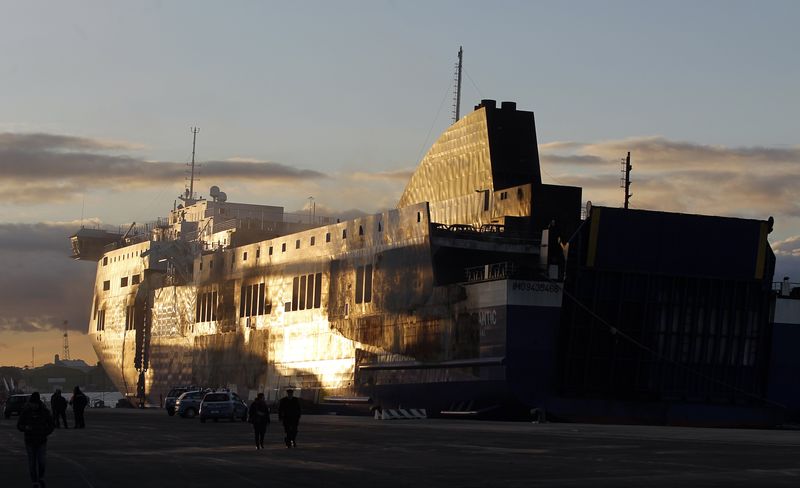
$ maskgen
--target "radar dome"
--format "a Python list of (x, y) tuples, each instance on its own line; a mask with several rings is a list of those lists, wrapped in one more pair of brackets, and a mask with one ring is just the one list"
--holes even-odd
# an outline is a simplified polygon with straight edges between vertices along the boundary
[(217, 186), (215, 185), (210, 187), (209, 193), (211, 197), (216, 198), (220, 193), (220, 188)]
[(217, 200), (221, 202), (226, 202), (227, 198), (227, 196), (225, 192), (219, 192), (219, 194), (217, 196)]

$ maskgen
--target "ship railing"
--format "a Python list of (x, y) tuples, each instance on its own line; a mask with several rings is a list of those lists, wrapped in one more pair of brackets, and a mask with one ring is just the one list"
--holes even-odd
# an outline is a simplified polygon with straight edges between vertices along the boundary
[(269, 220), (265, 220), (260, 218), (234, 218), (217, 223), (218, 222), (214, 222), (212, 232), (215, 233), (233, 229), (262, 231), (271, 232), (278, 232), (283, 222), (277, 222)]
[(327, 216), (316, 215), (309, 213), (283, 213), (283, 222), (290, 223), (304, 223), (312, 225), (319, 225), (319, 226), (331, 224), (336, 221), (333, 217)]

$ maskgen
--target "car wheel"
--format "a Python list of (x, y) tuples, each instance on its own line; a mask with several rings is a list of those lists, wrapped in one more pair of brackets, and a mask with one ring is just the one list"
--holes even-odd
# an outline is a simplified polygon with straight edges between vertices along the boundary
[(206, 423), (206, 419), (201, 417), (200, 420), (201, 423)]
[(174, 416), (175, 412), (175, 410), (173, 409), (167, 409), (168, 416)]
[(197, 413), (195, 409), (193, 408), (188, 408), (185, 412), (184, 417), (187, 418), (193, 418), (195, 417)]

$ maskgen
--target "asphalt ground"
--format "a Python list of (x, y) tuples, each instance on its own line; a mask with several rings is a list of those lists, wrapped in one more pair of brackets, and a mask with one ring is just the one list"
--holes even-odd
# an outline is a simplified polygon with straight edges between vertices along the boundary
[[(303, 416), (295, 449), (285, 449), (282, 430), (275, 417), (268, 431), (264, 450), (255, 450), (250, 423), (224, 421), (201, 424), (198, 420), (167, 416), (163, 410), (87, 409), (85, 430), (56, 430), (48, 442), (47, 488), (66, 487), (304, 487), (557, 487), (800, 486), (800, 431), (709, 429), (669, 427), (437, 420), (394, 420), (380, 421), (365, 417)], [(0, 484), (3, 488), (30, 487), (22, 432), (16, 431), (16, 417), (0, 420)]]

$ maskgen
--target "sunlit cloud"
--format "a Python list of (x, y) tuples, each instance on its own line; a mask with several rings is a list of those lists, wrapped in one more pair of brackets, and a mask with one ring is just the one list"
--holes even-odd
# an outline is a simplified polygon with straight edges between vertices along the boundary
[(372, 173), (368, 172), (355, 172), (348, 176), (350, 180), (357, 181), (396, 181), (400, 182), (404, 185), (411, 177), (415, 169), (405, 169), (403, 170), (376, 172)]
[(776, 255), (800, 257), (800, 236), (792, 236), (780, 241), (772, 243), (772, 248)]
[(550, 176), (556, 183), (582, 186), (584, 198), (596, 204), (618, 206), (622, 205), (623, 195), (620, 187), (621, 169), (620, 162), (629, 150), (632, 156), (632, 205), (637, 208), (694, 213), (714, 214), (763, 219), (770, 215), (795, 218), (800, 216), (800, 202), (795, 196), (799, 180), (797, 170), (800, 165), (800, 148), (734, 147), (715, 146), (668, 140), (662, 137), (643, 137), (593, 143), (567, 142), (553, 142), (540, 145), (540, 155), (546, 180)]
[[(124, 150), (137, 150), (140, 146), (128, 143), (50, 134), (20, 134), (2, 133), (0, 137), (0, 202), (26, 205), (65, 202), (89, 191), (154, 187), (173, 181), (183, 181), (186, 169), (184, 163), (150, 161), (145, 158), (118, 153)], [(202, 176), (226, 182), (249, 181), (288, 183), (327, 178), (325, 174), (314, 170), (295, 168), (278, 162), (238, 158), (228, 160), (204, 161), (197, 167)]]

